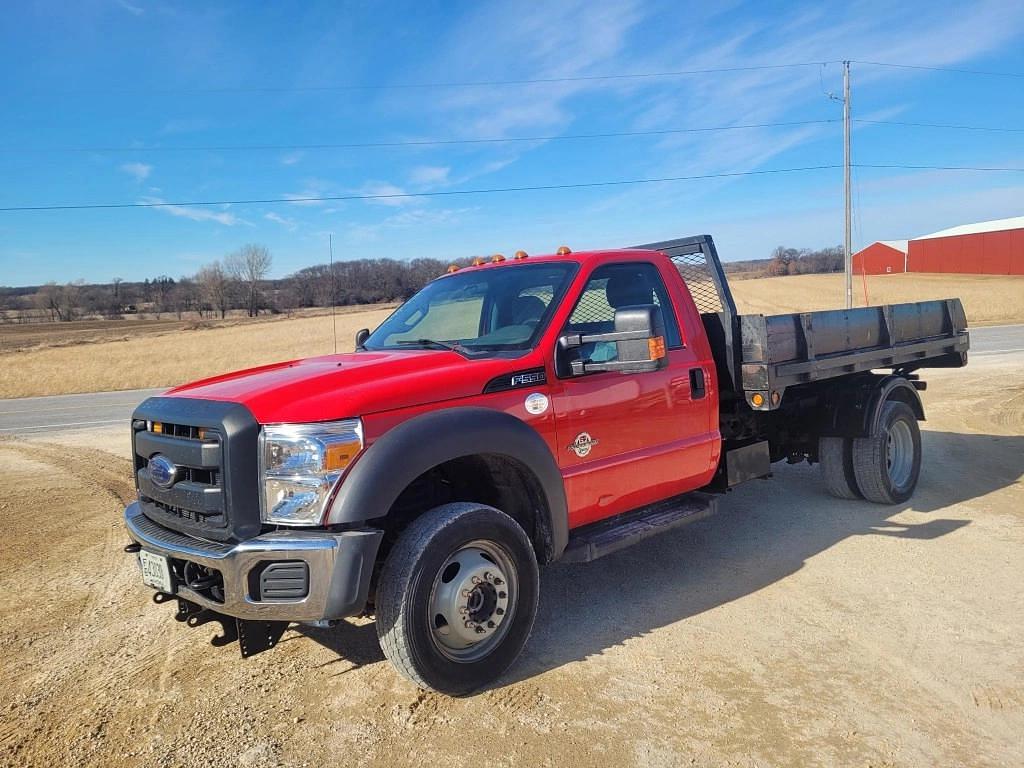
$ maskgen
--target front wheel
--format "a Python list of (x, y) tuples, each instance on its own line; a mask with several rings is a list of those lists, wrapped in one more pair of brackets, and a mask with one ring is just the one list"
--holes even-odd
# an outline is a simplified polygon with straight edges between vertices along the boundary
[(512, 518), (492, 507), (470, 503), (455, 503), (438, 506), (416, 519), (401, 535), (384, 564), (376, 592), (377, 633), (384, 653), (400, 673), (421, 687), (453, 695), (467, 694), (499, 677), (517, 658), (530, 635), (536, 615), (539, 590), (539, 572), (534, 550), (525, 532)]
[(907, 501), (916, 488), (921, 466), (921, 439), (917, 418), (910, 406), (903, 402), (889, 401), (883, 405), (875, 435), (869, 437), (855, 439), (853, 445), (853, 460), (857, 486), (867, 500), (882, 504), (895, 504)]

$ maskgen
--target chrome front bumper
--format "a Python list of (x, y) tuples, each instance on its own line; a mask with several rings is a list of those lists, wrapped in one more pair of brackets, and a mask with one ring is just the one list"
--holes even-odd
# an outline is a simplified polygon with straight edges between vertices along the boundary
[[(124, 519), (129, 536), (144, 549), (178, 561), (190, 561), (219, 571), (223, 577), (225, 599), (222, 603), (179, 584), (175, 595), (216, 612), (242, 619), (307, 622), (340, 618), (360, 613), (366, 605), (375, 558), (383, 532), (372, 529), (344, 531), (337, 533), (322, 532), (274, 531), (237, 544), (218, 543), (192, 537), (165, 528), (146, 518), (136, 502), (125, 508)], [(304, 561), (309, 569), (308, 595), (299, 599), (261, 600), (250, 595), (250, 570), (267, 562), (283, 562)]]

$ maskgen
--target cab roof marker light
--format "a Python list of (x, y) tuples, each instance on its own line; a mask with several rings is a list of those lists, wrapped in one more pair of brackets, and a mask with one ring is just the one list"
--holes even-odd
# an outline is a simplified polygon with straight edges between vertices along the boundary
[(471, 265), (475, 267), (483, 265), (485, 262), (485, 258), (477, 256), (472, 260)]
[(557, 255), (567, 255), (572, 253), (571, 249), (565, 245), (561, 245), (557, 250)]
[(523, 250), (517, 250), (515, 253), (513, 258), (516, 260), (520, 260), (528, 258), (528, 253)]
[(446, 271), (449, 275), (450, 274), (454, 273), (460, 270), (459, 266), (455, 264), (450, 264), (452, 265), (449, 265)]
[(503, 254), (498, 253), (493, 255), (490, 260), (493, 263), (500, 263), (505, 261), (505, 258)]

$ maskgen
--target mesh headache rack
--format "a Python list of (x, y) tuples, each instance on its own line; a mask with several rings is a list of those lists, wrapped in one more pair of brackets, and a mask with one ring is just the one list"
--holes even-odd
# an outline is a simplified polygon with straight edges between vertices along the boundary
[(733, 341), (739, 338), (736, 306), (711, 235), (699, 235), (629, 247), (634, 249), (659, 251), (669, 258), (679, 272), (691, 294), (702, 319), (712, 347), (721, 386), (725, 389), (736, 389), (741, 362), (738, 357), (738, 345)]

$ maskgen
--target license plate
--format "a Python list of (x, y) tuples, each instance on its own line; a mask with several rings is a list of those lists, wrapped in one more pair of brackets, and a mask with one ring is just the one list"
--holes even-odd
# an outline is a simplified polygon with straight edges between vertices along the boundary
[(174, 587), (167, 558), (161, 555), (143, 550), (139, 551), (139, 561), (141, 566), (143, 582), (147, 585), (167, 594), (173, 593)]

